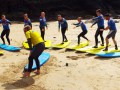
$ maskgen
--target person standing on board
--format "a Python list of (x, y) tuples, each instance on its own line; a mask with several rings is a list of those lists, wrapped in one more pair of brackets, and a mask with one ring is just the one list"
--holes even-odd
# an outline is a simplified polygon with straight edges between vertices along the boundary
[(100, 35), (102, 43), (101, 46), (104, 46), (104, 42), (103, 31), (100, 31), (100, 29), (104, 29), (104, 18), (102, 14), (100, 9), (96, 10), (96, 13), (98, 17), (94, 18), (93, 19), (94, 23), (92, 24), (91, 29), (96, 23), (98, 27), (96, 32), (95, 35), (95, 46), (92, 48), (98, 48), (98, 36)]
[(118, 49), (117, 43), (115, 39), (117, 31), (116, 25), (113, 19), (112, 19), (110, 14), (106, 14), (105, 17), (106, 20), (108, 20), (108, 25), (105, 29), (101, 29), (101, 31), (108, 30), (109, 29), (110, 30), (106, 38), (106, 48), (102, 51), (108, 51), (109, 40), (111, 37), (115, 46), (115, 50), (119, 50)]
[(4, 15), (2, 15), (2, 19), (0, 20), (0, 24), (4, 25), (3, 26), (3, 30), (1, 34), (1, 38), (3, 42), (4, 45), (5, 43), (4, 37), (6, 34), (6, 38), (7, 40), (9, 45), (10, 45), (10, 41), (9, 37), (10, 31), (10, 26), (8, 26), (12, 24), (11, 23), (8, 19), (7, 20), (5, 15)]
[(68, 40), (65, 34), (68, 29), (68, 24), (65, 18), (62, 17), (62, 15), (58, 15), (58, 28), (59, 30), (58, 31), (60, 32), (60, 28), (61, 26), (61, 30), (63, 41), (62, 39), (62, 44), (64, 44), (64, 42), (68, 42)]

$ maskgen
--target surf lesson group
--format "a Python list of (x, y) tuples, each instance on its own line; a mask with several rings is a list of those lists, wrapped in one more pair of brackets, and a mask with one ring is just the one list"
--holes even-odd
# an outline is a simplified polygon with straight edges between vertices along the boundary
[[(24, 31), (27, 42), (24, 43), (24, 45), (28, 47), (30, 51), (30, 56), (29, 54), (28, 61), (29, 61), (27, 66), (28, 66), (27, 70), (24, 72), (23, 73), (23, 77), (29, 77), (31, 72), (33, 71), (33, 67), (35, 63), (35, 70), (36, 68), (35, 74), (39, 75), (40, 73), (40, 63), (39, 56), (41, 56), (44, 51), (46, 47), (46, 46), (50, 44), (50, 42), (46, 41), (45, 38), (44, 39), (46, 29), (48, 28), (46, 19), (45, 12), (41, 12), (41, 14), (39, 18), (39, 22), (40, 24), (39, 26), (41, 35), (36, 31), (32, 30), (32, 23), (29, 17), (28, 18), (28, 14), (24, 14), (24, 27), (23, 31)], [(101, 46), (105, 48), (104, 49), (103, 51), (108, 51), (109, 44), (109, 40), (111, 37), (115, 46), (115, 50), (119, 50), (118, 49), (117, 43), (115, 38), (117, 31), (116, 25), (114, 20), (111, 18), (111, 14), (108, 13), (103, 16), (101, 9), (97, 9), (99, 10), (96, 10), (97, 17), (90, 19), (93, 21), (93, 25), (92, 23), (91, 28), (96, 24), (97, 24), (97, 28), (98, 27), (95, 34), (95, 46), (91, 47), (95, 49), (101, 47)], [(66, 31), (67, 31), (69, 26), (68, 25), (67, 20), (60, 14), (57, 16), (58, 20), (58, 29), (59, 33), (61, 30), (62, 38), (62, 42), (59, 44), (53, 46), (53, 48), (57, 48), (61, 47), (65, 48), (66, 47), (70, 44), (70, 42), (67, 37), (66, 35)], [(76, 48), (82, 48), (81, 44), (86, 45), (83, 47), (87, 46), (90, 41), (86, 36), (86, 35), (88, 32), (88, 30), (86, 24), (82, 21), (82, 17), (78, 17), (77, 20), (79, 22), (72, 24), (76, 27), (72, 28), (74, 29), (78, 27), (81, 27), (82, 31), (77, 37), (78, 39), (77, 45), (73, 47)], [(10, 31), (10, 27), (11, 23), (8, 19), (7, 20), (5, 15), (2, 15), (2, 20), (1, 18), (0, 22), (3, 26), (3, 30), (1, 34), (1, 38), (3, 42), (4, 43), (0, 45), (0, 48), (4, 49), (4, 47), (2, 46), (6, 45), (4, 38), (5, 35), (8, 42), (8, 47), (11, 44), (10, 41), (9, 37), (11, 29)], [(105, 39), (104, 39), (103, 34), (104, 30), (109, 30), (109, 32)], [(88, 41), (86, 42), (88, 43), (81, 43), (80, 40), (81, 37)], [(104, 18), (108, 21), (108, 25), (106, 28), (104, 25)], [(102, 42), (100, 46), (98, 45), (99, 43), (98, 38), (99, 34), (101, 38), (101, 42)], [(43, 61), (43, 65), (49, 58), (49, 56), (48, 54), (48, 59), (47, 57), (44, 63)], [(15, 47), (10, 47), (8, 49), (12, 49)], [(105, 44), (104, 40), (105, 41), (106, 41), (106, 46)], [(44, 58), (44, 55), (43, 56)]]

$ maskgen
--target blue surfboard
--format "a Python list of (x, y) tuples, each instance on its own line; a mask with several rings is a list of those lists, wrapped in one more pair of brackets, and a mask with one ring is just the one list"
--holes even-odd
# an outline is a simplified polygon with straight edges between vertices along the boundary
[(3, 44), (0, 43), (0, 48), (4, 50), (11, 51), (20, 51), (22, 49), (14, 46)]
[[(39, 57), (40, 65), (40, 67), (44, 65), (49, 59), (50, 57), (50, 53), (43, 52)], [(37, 68), (35, 61), (34, 59), (33, 63), (32, 70), (36, 70)], [(28, 64), (27, 64), (24, 69), (24, 71), (27, 71), (28, 69)]]
[(112, 53), (101, 53), (95, 54), (100, 57), (113, 58), (120, 57), (120, 52), (116, 52)]

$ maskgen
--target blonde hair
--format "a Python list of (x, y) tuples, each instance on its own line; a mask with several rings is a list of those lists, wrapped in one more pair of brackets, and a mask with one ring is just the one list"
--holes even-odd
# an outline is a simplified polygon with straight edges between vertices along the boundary
[(28, 30), (27, 31), (31, 30), (31, 26), (30, 25), (26, 25), (24, 28), (24, 30)]

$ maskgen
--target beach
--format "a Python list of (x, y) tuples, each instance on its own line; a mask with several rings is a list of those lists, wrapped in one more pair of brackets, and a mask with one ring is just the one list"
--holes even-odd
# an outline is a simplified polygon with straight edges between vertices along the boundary
[[(74, 51), (65, 51), (65, 49), (56, 50), (50, 49), (46, 49), (45, 52), (50, 52), (51, 56), (50, 60), (42, 67), (41, 68), (41, 74), (36, 76), (33, 72), (30, 77), (26, 78), (22, 78), (22, 74), (24, 67), (27, 63), (28, 61), (29, 51), (24, 49), (22, 45), (22, 42), (27, 40), (26, 39), (23, 30), (24, 25), (22, 24), (12, 24), (11, 27), (10, 40), (11, 38), (11, 45), (23, 48), (20, 52), (12, 52), (4, 51), (4, 55), (0, 57), (0, 90), (120, 90), (120, 58), (99, 58), (94, 55), (88, 55), (85, 53), (77, 53)], [(58, 31), (58, 22), (56, 21), (51, 21), (53, 22), (48, 22), (48, 29), (46, 30), (46, 34), (45, 39), (47, 40), (51, 40), (53, 45), (59, 43), (61, 43), (62, 39), (61, 33), (59, 32)], [(79, 27), (75, 29), (72, 28), (75, 27), (71, 24), (77, 22), (76, 20), (68, 20), (69, 27), (67, 32), (66, 34), (68, 38), (71, 42), (71, 46), (77, 44), (77, 35), (81, 32), (81, 28)], [(90, 39), (90, 45), (88, 46), (94, 46), (94, 35), (96, 31), (97, 27), (97, 26), (92, 27), (94, 28), (90, 28), (91, 24), (92, 23), (87, 23), (88, 33), (86, 36)], [(116, 37), (117, 43), (118, 41), (118, 46), (120, 46), (120, 35), (119, 37), (120, 31), (120, 24), (116, 23), (118, 31)], [(37, 22), (33, 23), (33, 30), (40, 32), (39, 28), (39, 24), (40, 23)], [(104, 38), (108, 34), (108, 30), (104, 32)], [(114, 45), (111, 39), (110, 38), (111, 46), (109, 47), (114, 47)], [(2, 31), (2, 26), (0, 26), (0, 34)], [(86, 40), (82, 39), (81, 38), (81, 42)], [(68, 63), (68, 66), (66, 66), (66, 63)], [(105, 24), (107, 27), (107, 22)], [(99, 37), (99, 41), (101, 41), (100, 39)], [(0, 42), (2, 42), (1, 39)]]

